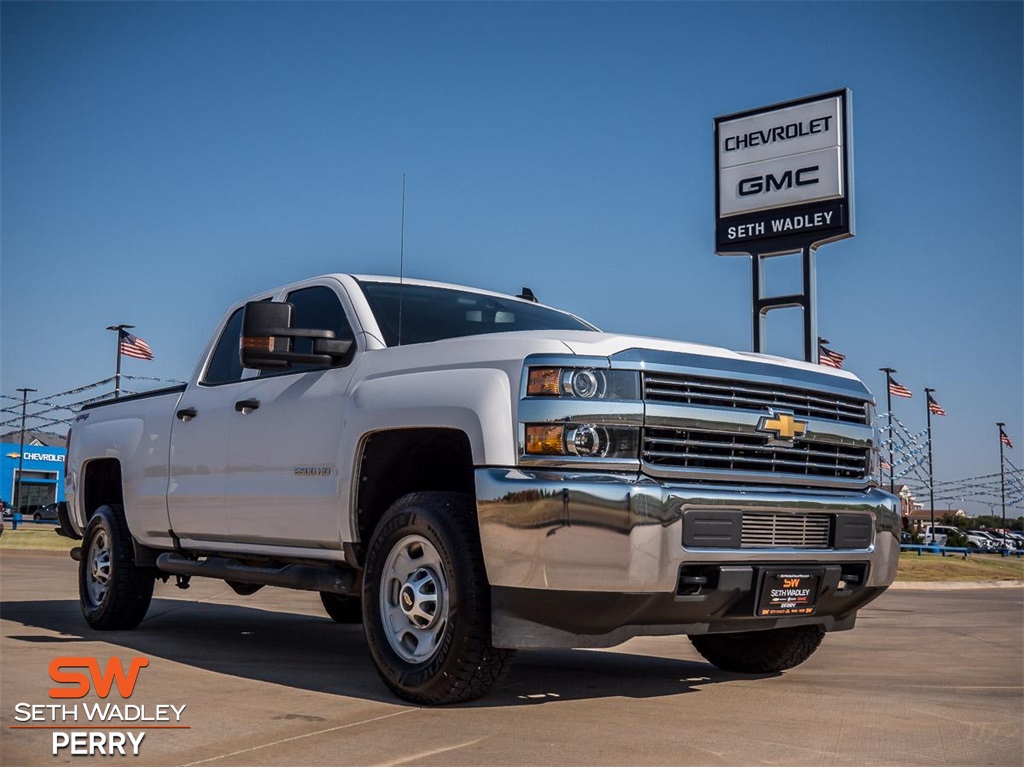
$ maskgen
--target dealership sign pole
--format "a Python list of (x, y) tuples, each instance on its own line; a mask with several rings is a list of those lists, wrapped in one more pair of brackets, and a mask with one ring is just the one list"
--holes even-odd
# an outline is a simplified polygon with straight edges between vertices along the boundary
[[(744, 255), (752, 257), (752, 286), (753, 350), (763, 352), (766, 338), (764, 324), (769, 311), (781, 308), (803, 308), (804, 359), (817, 362), (815, 251), (820, 245), (854, 236), (851, 97), (849, 88), (715, 118), (716, 206), (716, 253), (720, 255)], [(781, 296), (764, 296), (764, 260), (769, 257), (800, 252), (803, 270), (802, 293)]]

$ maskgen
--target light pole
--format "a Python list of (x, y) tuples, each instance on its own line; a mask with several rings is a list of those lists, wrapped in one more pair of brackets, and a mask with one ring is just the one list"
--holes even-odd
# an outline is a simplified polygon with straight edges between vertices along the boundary
[(1005, 551), (1007, 546), (1006, 542), (1005, 499), (1005, 479), (1004, 442), (1004, 433), (1003, 428), (1006, 422), (997, 422), (997, 426), (999, 430), (1000, 456), (1001, 499), (1002, 513), (1002, 531), (1003, 547)]
[(37, 391), (35, 388), (18, 388), (17, 391), (22, 392), (23, 396), (21, 423), (18, 474), (15, 491), (14, 504), (16, 510), (20, 510), (21, 504), (24, 445), (27, 397), (28, 393)]
[(121, 338), (124, 331), (135, 327), (134, 325), (126, 324), (119, 324), (117, 325), (107, 326), (106, 329), (110, 331), (115, 331), (117, 335), (117, 349), (115, 379), (115, 390), (114, 394), (115, 398), (119, 398), (120, 394), (121, 370)]

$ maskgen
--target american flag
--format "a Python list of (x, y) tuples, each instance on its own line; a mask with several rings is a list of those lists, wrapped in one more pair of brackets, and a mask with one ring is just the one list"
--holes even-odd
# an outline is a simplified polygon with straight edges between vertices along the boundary
[(840, 369), (843, 367), (843, 362), (846, 356), (829, 348), (819, 342), (819, 364)]
[(929, 393), (927, 396), (927, 403), (928, 411), (934, 415), (943, 416), (947, 415), (946, 412)]
[(120, 330), (119, 345), (120, 353), (126, 356), (146, 360), (153, 360), (154, 358), (151, 348), (144, 340), (124, 330)]
[(1009, 448), (1013, 448), (1013, 445), (1010, 439), (1002, 429), (1000, 429), (1000, 441)]
[(912, 394), (909, 389), (890, 378), (889, 391), (892, 395), (907, 398), (912, 398)]
[(892, 465), (888, 462), (883, 459), (883, 460), (880, 461), (881, 468), (888, 471), (892, 469)]

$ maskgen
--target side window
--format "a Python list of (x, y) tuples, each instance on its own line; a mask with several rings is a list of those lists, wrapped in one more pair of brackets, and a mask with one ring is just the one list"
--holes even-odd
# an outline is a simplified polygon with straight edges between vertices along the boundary
[[(333, 330), (338, 340), (354, 340), (354, 334), (347, 319), (342, 305), (336, 293), (326, 286), (316, 286), (291, 292), (285, 300), (294, 305), (292, 326), (298, 328)], [(294, 339), (292, 352), (307, 354), (312, 353), (312, 339)], [(316, 369), (323, 366), (294, 364), (290, 372), (302, 371)]]
[(228, 383), (240, 380), (243, 372), (239, 354), (239, 347), (242, 321), (243, 309), (239, 308), (230, 317), (220, 338), (217, 343), (203, 378), (203, 384), (215, 384)]

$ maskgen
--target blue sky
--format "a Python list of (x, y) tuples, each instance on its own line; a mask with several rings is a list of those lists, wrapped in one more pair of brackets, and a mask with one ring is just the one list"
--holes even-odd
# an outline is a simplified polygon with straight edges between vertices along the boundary
[[(930, 385), (949, 414), (934, 423), (937, 481), (998, 472), (997, 420), (1019, 445), (1007, 455), (1024, 465), (1022, 186), (1022, 3), (2, 3), (0, 75), (0, 343), (0, 393), (29, 385), (48, 395), (111, 375), (115, 342), (104, 326), (128, 321), (156, 352), (155, 362), (125, 361), (126, 373), (184, 379), (227, 303), (278, 284), (329, 271), (397, 274), (401, 177), (407, 174), (406, 274), (513, 292), (528, 284), (543, 301), (577, 312), (604, 328), (751, 349), (749, 260), (713, 255), (713, 117), (847, 86), (853, 91), (857, 237), (822, 248), (818, 254), (819, 330), (882, 399), (886, 364), (916, 396), (897, 403), (896, 413), (915, 433), (925, 425), (923, 387)], [(799, 316), (793, 313), (770, 322), (769, 351), (799, 357)], [(781, 258), (768, 274), (772, 291), (789, 292), (798, 272)]]

